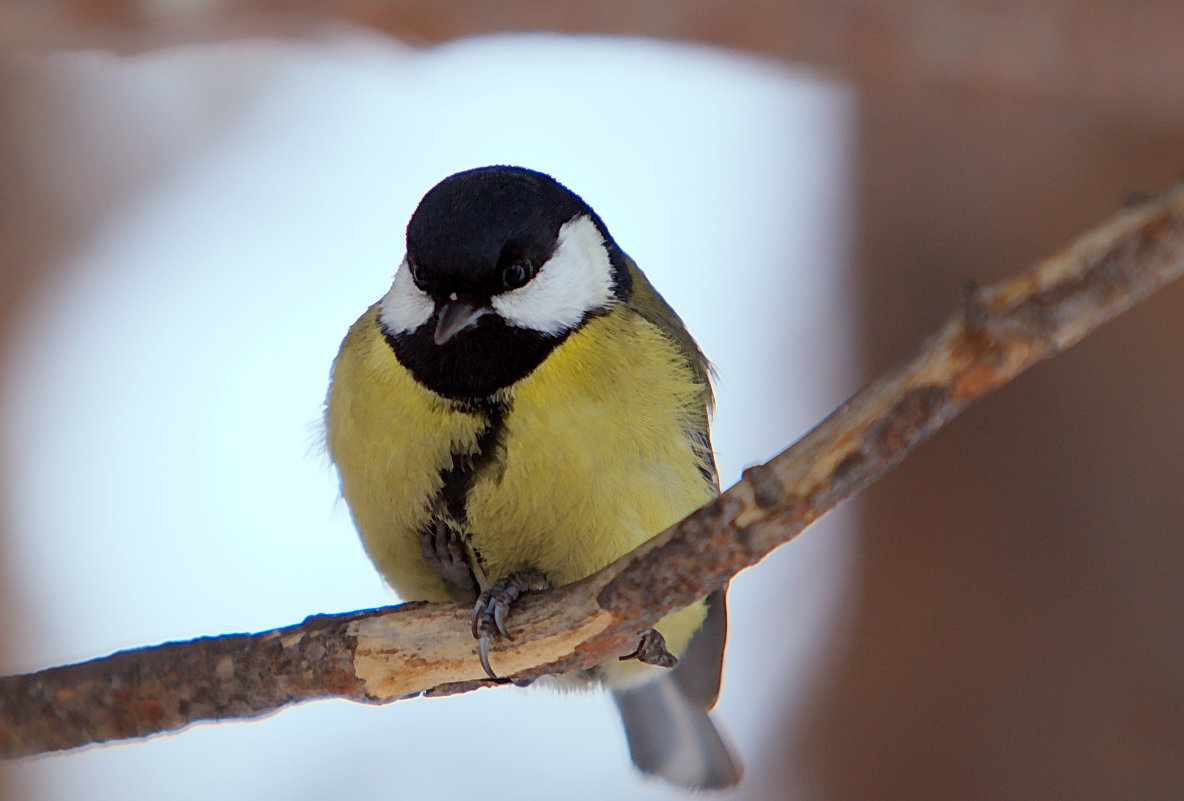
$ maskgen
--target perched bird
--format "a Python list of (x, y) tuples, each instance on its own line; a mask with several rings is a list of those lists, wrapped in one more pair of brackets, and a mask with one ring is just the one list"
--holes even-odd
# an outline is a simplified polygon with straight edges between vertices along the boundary
[[(719, 490), (707, 423), (712, 400), (707, 361), (682, 323), (583, 200), (547, 175), (518, 167), (496, 166), (460, 172), (441, 181), (424, 196), (406, 228), (406, 255), (387, 294), (350, 327), (334, 363), (326, 410), (327, 442), (345, 497), (370, 558), (402, 599), (475, 601), (474, 626), (483, 665), (490, 676), (489, 646), (505, 634), (504, 619), (518, 594), (577, 581), (617, 559), (712, 498)], [(737, 783), (742, 770), (707, 716), (718, 695), (726, 624), (723, 589), (694, 605), (664, 617), (643, 640), (636, 660), (603, 665), (579, 677), (608, 685), (622, 714), (633, 760), (643, 770), (687, 787), (724, 787)], [(681, 656), (676, 668), (657, 667), (664, 655)]]

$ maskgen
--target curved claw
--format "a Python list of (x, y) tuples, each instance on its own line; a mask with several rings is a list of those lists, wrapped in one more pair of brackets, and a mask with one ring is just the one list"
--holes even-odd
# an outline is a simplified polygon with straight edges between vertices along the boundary
[(664, 636), (655, 629), (651, 629), (642, 636), (636, 649), (630, 653), (619, 657), (620, 661), (635, 659), (643, 663), (671, 669), (678, 664), (678, 658), (668, 650)]
[(479, 655), (482, 666), (487, 674), (495, 680), (501, 678), (491, 669), (488, 656), (490, 642), (502, 636), (508, 640), (514, 639), (506, 623), (506, 618), (513, 602), (524, 592), (546, 590), (550, 585), (538, 570), (527, 568), (495, 582), (481, 594), (474, 608), (471, 626), (473, 637), (479, 640)]
[(488, 650), (489, 636), (482, 634), (479, 640), (479, 656), (482, 667), (490, 678), (496, 680), (501, 679), (493, 670), (489, 662), (488, 655)]
[(472, 618), (471, 627), (472, 635), (474, 639), (480, 637), (480, 626), (485, 615), (489, 598), (486, 593), (482, 593), (475, 606)]
[(505, 623), (505, 615), (508, 605), (502, 604), (497, 604), (494, 608), (494, 621), (498, 634), (512, 641), (513, 637), (507, 629)]

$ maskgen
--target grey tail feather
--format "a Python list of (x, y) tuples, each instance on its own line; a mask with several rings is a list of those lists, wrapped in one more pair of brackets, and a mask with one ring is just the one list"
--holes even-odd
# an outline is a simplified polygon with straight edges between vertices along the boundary
[(737, 757), (732, 754), (712, 722), (706, 709), (684, 696), (672, 676), (667, 675), (642, 686), (626, 690), (612, 690), (623, 721), (633, 762), (644, 773), (658, 775), (677, 785), (694, 789), (715, 789), (729, 787), (738, 784), (744, 769)]

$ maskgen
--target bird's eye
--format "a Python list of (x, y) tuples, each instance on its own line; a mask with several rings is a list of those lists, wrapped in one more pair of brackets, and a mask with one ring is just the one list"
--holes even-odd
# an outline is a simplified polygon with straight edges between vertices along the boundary
[(523, 260), (512, 263), (503, 270), (503, 283), (506, 289), (511, 290), (518, 288), (524, 285), (533, 277), (535, 270), (533, 263), (528, 260)]
[(423, 287), (421, 269), (413, 262), (409, 260), (406, 263), (409, 274), (416, 286), (422, 289)]

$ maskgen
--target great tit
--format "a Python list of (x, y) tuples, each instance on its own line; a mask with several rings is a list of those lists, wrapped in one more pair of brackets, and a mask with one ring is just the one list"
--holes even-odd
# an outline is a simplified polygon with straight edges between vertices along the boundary
[[(494, 676), (487, 647), (502, 634), (509, 605), (521, 592), (574, 582), (614, 561), (719, 493), (708, 425), (712, 399), (707, 361), (680, 319), (613, 239), (603, 221), (581, 198), (545, 174), (517, 167), (495, 166), (461, 172), (444, 179), (424, 196), (406, 227), (406, 254), (387, 293), (350, 327), (334, 363), (326, 410), (327, 442), (348, 505), (370, 558), (402, 599), (475, 601), (474, 629), (485, 670)], [(742, 770), (708, 717), (719, 691), (726, 623), (724, 589), (661, 619), (642, 644), (681, 659), (673, 670), (633, 660), (603, 665), (578, 678), (609, 686), (621, 712), (633, 761), (643, 771), (688, 787), (725, 787), (738, 783)]]

